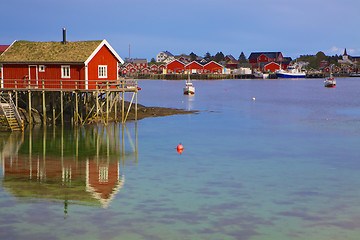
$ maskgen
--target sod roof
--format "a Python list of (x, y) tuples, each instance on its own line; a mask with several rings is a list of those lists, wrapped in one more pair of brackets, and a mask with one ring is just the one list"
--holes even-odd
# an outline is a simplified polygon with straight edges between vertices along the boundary
[(20, 41), (16, 41), (9, 49), (0, 56), (0, 62), (75, 62), (79, 63), (81, 62), (85, 62), (95, 50), (101, 43), (103, 41), (87, 41), (67, 42), (64, 44), (61, 42), (42, 42)]

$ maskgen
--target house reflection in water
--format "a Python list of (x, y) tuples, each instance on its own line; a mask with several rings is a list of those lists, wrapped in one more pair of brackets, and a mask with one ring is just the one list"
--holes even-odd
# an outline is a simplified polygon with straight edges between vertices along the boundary
[[(107, 208), (115, 196), (124, 185), (125, 176), (120, 172), (125, 165), (135, 165), (137, 161), (137, 147), (125, 154), (124, 139), (124, 126), (120, 132), (118, 125), (111, 129), (93, 128), (70, 130), (64, 134), (64, 131), (49, 133), (45, 131), (29, 132), (22, 134), (6, 134), (0, 143), (2, 171), (2, 185), (4, 189), (22, 201), (32, 201), (43, 200), (64, 203), (66, 215), (69, 204), (77, 204)], [(124, 166), (119, 165), (122, 160)]]

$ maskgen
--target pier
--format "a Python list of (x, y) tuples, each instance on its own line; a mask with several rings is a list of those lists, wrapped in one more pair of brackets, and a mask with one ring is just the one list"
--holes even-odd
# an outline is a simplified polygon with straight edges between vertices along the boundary
[[(1, 121), (6, 122), (10, 125), (9, 119), (5, 113), (5, 106), (11, 105), (21, 129), (25, 123), (17, 116), (21, 115), (21, 108), (27, 111), (23, 116), (25, 115), (24, 119), (29, 125), (33, 124), (32, 114), (38, 112), (42, 119), (43, 125), (59, 123), (64, 126), (65, 117), (75, 125), (97, 122), (108, 124), (110, 117), (115, 121), (120, 121), (123, 123), (126, 121), (132, 105), (134, 102), (135, 114), (135, 121), (137, 121), (137, 94), (139, 90), (137, 86), (137, 80), (129, 79), (111, 80), (107, 80), (102, 83), (97, 80), (78, 81), (74, 80), (50, 80), (10, 79), (12, 80), (2, 79), (0, 95), (1, 103), (1, 109), (6, 118)], [(130, 103), (125, 110), (125, 95), (129, 95)]]

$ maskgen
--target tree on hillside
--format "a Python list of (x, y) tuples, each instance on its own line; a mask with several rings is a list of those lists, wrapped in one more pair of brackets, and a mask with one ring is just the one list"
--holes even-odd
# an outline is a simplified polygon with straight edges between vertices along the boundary
[(298, 61), (302, 61), (309, 62), (309, 66), (308, 64), (307, 68), (319, 69), (320, 63), (322, 61), (328, 61), (330, 65), (331, 64), (338, 64), (338, 59), (341, 59), (341, 57), (336, 55), (337, 56), (332, 56), (330, 57), (325, 55), (323, 52), (319, 51), (316, 55), (301, 55), (300, 57), (295, 60)]
[(151, 61), (151, 63), (155, 63), (156, 62), (155, 58), (152, 58)]
[(190, 58), (191, 61), (195, 61), (197, 57), (197, 55), (192, 52), (189, 54)]
[(219, 63), (222, 61), (225, 61), (225, 57), (223, 53), (222, 52), (218, 52), (218, 54), (217, 52), (214, 58), (215, 61)]
[(323, 52), (319, 51), (316, 55), (316, 57), (319, 62), (322, 61), (327, 60), (327, 57)]
[(211, 60), (212, 57), (210, 53), (208, 52), (207, 52), (204, 57), (204, 59), (209, 60)]
[(247, 63), (248, 62), (244, 53), (242, 51), (238, 59), (239, 63)]

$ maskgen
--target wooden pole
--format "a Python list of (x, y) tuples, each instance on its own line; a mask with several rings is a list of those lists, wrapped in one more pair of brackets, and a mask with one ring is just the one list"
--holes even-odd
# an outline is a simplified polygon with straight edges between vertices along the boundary
[(124, 123), (124, 107), (125, 109), (124, 103), (125, 105), (124, 101), (125, 89), (124, 81), (126, 80), (123, 80), (122, 83), (122, 123)]
[(135, 88), (136, 86), (135, 93), (135, 124), (137, 121), (137, 91), (138, 93), (137, 84), (137, 79), (136, 81)]
[(42, 96), (43, 100), (42, 98), (43, 102), (42, 100), (43, 104), (43, 125), (46, 125), (46, 108), (45, 95), (45, 91), (42, 92)]
[(55, 126), (56, 120), (55, 104), (55, 98), (54, 100), (55, 96), (55, 93), (52, 93), (52, 102), (53, 114), (53, 118), (52, 116), (53, 120), (53, 126)]
[(31, 92), (29, 89), (28, 94), (29, 108), (29, 125), (33, 124), (32, 123), (32, 120), (31, 107), (32, 109), (31, 104)]
[(60, 92), (61, 97), (60, 95), (61, 100), (60, 98), (61, 103), (60, 105), (61, 107), (61, 111), (60, 109), (61, 113), (61, 125), (65, 124), (64, 123), (63, 112), (63, 91)]
[(118, 94), (117, 96), (118, 93), (116, 92), (112, 95), (115, 95), (115, 107), (114, 112), (115, 110), (115, 115), (114, 118), (115, 116), (115, 121), (117, 121), (117, 98)]
[(107, 81), (107, 86), (106, 101), (106, 109), (107, 107), (106, 112), (106, 125), (108, 124), (109, 114), (109, 86)]
[(97, 90), (96, 95), (96, 104), (97, 110), (96, 114), (98, 117), (99, 111), (99, 93)]
[(74, 117), (75, 121), (75, 125), (78, 125), (78, 96), (76, 91), (75, 93), (75, 105), (76, 103), (75, 110), (75, 115), (77, 116)]
[(63, 86), (62, 79), (60, 83), (61, 85), (61, 89), (60, 93), (61, 97), (60, 95), (61, 101), (61, 111), (60, 109), (61, 113), (61, 123), (62, 127), (64, 125), (63, 110), (63, 93), (62, 88), (63, 90)]
[[(16, 108), (18, 108), (18, 93), (19, 92), (15, 91), (15, 100)], [(15, 89), (17, 89), (17, 80), (15, 80)]]
[(18, 91), (15, 91), (15, 100), (16, 108), (18, 108)]

